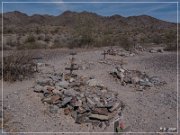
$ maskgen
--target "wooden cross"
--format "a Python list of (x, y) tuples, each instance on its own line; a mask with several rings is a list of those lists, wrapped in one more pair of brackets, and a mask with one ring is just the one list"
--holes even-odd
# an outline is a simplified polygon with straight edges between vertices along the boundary
[(70, 67), (66, 67), (65, 70), (69, 70), (70, 72), (70, 74), (71, 76), (74, 70), (78, 70), (78, 67), (75, 67), (77, 64), (74, 63), (75, 59), (73, 56), (74, 55), (76, 55), (76, 53), (72, 53), (69, 55), (72, 55), (72, 58), (70, 59), (71, 63)]
[(104, 55), (104, 60), (106, 57), (106, 56), (108, 53), (104, 50), (105, 51), (101, 54)]

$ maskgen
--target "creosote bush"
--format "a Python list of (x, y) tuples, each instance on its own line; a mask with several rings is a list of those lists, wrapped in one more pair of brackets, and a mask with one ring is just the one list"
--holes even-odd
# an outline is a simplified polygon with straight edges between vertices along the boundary
[[(36, 69), (36, 65), (33, 59), (33, 55), (28, 53), (27, 55), (25, 52), (16, 52), (12, 54), (3, 58), (3, 77), (4, 81), (12, 81), (10, 82), (19, 80), (21, 81), (26, 78), (31, 77), (36, 70), (34, 69)], [(1, 75), (2, 77), (2, 74)]]

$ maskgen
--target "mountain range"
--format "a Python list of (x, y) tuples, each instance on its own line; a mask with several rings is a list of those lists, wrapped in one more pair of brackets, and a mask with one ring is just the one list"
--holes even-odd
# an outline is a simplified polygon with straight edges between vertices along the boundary
[[(71, 40), (71, 42), (78, 41), (74, 43), (80, 44), (79, 42), (83, 42), (81, 44), (109, 44), (116, 45), (120, 44), (119, 40), (122, 39), (123, 41), (125, 36), (128, 40), (132, 41), (141, 42), (155, 42), (164, 43), (166, 36), (170, 33), (176, 34), (177, 23), (168, 22), (161, 20), (155, 18), (147, 15), (124, 17), (120, 15), (116, 14), (111, 16), (102, 16), (95, 13), (85, 11), (81, 12), (66, 11), (59, 15), (58, 16), (34, 14), (35, 15), (30, 16), (24, 13), (17, 11), (9, 12), (3, 14), (3, 31), (4, 35), (9, 34), (7, 35), (14, 34), (21, 36), (20, 38), (34, 33), (35, 38), (37, 35), (44, 34), (49, 37), (48, 43), (54, 43), (58, 39), (60, 44), (69, 44), (71, 43), (64, 40)], [(87, 41), (82, 41), (84, 39)], [(0, 19), (2, 19), (1, 15)]]

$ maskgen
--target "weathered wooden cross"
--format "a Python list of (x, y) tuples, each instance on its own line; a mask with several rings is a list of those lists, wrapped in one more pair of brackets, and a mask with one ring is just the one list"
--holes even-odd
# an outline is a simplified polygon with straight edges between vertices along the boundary
[(69, 70), (70, 72), (70, 74), (71, 76), (74, 70), (78, 70), (78, 67), (75, 67), (77, 64), (74, 63), (75, 60), (74, 55), (76, 55), (76, 53), (70, 53), (71, 56), (72, 54), (72, 58), (70, 60), (70, 65), (71, 63), (70, 67), (66, 67), (65, 70)]
[(101, 54), (104, 55), (104, 60), (106, 57), (106, 56), (108, 53), (104, 50), (105, 51)]

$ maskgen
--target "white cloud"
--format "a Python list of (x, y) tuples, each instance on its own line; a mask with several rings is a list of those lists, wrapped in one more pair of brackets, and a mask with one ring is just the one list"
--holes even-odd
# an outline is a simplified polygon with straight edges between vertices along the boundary
[(59, 7), (61, 11), (66, 11), (68, 8), (67, 4), (62, 2), (65, 2), (62, 0), (57, 0), (59, 1), (55, 0), (57, 1), (51, 0), (53, 2), (60, 2), (58, 3), (53, 3), (58, 6), (58, 9)]

